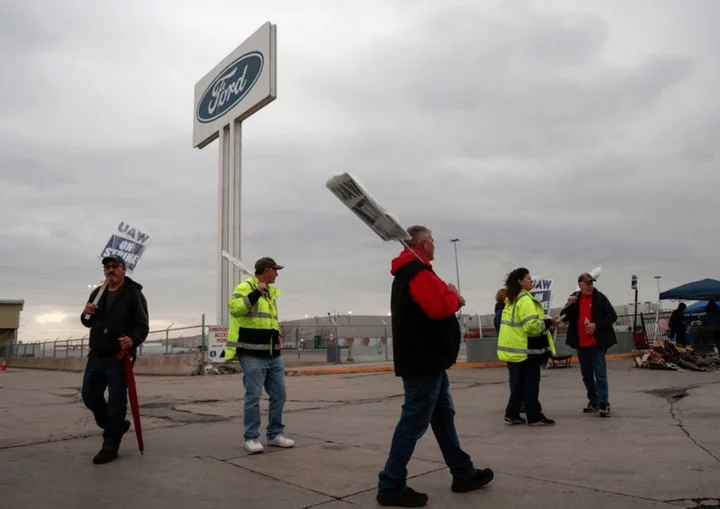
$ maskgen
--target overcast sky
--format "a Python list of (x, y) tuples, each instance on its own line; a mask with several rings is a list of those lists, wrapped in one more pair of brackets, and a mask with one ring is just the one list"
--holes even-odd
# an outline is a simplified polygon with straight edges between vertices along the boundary
[(720, 65), (720, 3), (713, 0), (455, 2), (450, 0), (204, 2), (77, 0), (4, 0), (0, 5), (0, 98), (0, 297), (26, 299), (19, 339), (26, 341), (86, 334), (78, 319), (92, 285), (103, 278), (98, 254), (121, 220), (152, 235), (133, 277), (145, 287), (152, 328), (199, 324), (203, 312), (211, 324), (216, 318), (217, 142), (202, 150), (192, 149), (193, 87), (198, 80), (267, 20), (278, 26), (278, 98), (243, 124), (242, 260), (248, 265), (267, 254), (286, 266), (276, 284), (284, 291), (280, 308), (283, 319), (337, 313), (384, 314), (389, 310), (390, 260), (400, 251), (397, 244), (382, 242), (324, 187), (328, 177), (350, 170), (406, 225), (425, 224), (435, 231), (437, 273), (455, 283), (455, 264), (451, 238), (459, 237), (460, 284), (471, 314), (491, 312), (494, 294), (509, 270), (525, 265), (535, 275), (555, 278), (557, 306), (576, 288), (577, 274), (601, 264), (605, 270), (597, 286), (616, 304), (631, 302), (630, 276), (639, 274), (641, 300), (657, 299), (656, 274), (663, 289), (718, 274), (716, 258), (720, 244), (715, 209), (720, 181), (718, 164)]

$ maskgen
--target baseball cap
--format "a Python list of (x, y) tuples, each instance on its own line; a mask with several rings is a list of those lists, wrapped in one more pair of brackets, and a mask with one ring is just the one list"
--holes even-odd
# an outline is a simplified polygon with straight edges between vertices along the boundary
[(255, 266), (255, 271), (258, 273), (263, 271), (268, 268), (277, 269), (275, 270), (280, 270), (284, 268), (283, 266), (277, 264), (272, 258), (268, 257), (263, 257), (256, 261)]
[(102, 264), (105, 265), (108, 261), (113, 261), (117, 263), (122, 266), (125, 266), (126, 264), (124, 260), (121, 256), (117, 255), (111, 255), (104, 257), (102, 260)]
[(596, 280), (593, 276), (588, 273), (582, 273), (578, 278), (578, 283), (585, 281), (591, 281), (595, 282)]

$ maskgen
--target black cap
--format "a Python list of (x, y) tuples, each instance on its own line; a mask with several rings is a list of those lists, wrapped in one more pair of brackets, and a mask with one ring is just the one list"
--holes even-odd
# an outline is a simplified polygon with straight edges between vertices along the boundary
[(108, 261), (113, 261), (124, 267), (126, 264), (125, 260), (120, 256), (118, 255), (111, 255), (104, 257), (102, 260), (102, 264), (105, 265)]
[(578, 278), (578, 283), (585, 281), (591, 281), (595, 282), (596, 280), (593, 276), (588, 273), (582, 273)]
[(255, 270), (257, 274), (262, 273), (265, 269), (270, 268), (280, 270), (284, 268), (283, 266), (277, 264), (272, 258), (268, 257), (263, 257), (256, 261), (255, 266)]

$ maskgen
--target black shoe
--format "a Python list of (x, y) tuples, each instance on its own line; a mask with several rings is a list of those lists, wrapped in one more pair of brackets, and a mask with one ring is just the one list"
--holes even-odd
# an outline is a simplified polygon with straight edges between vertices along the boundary
[(127, 433), (127, 432), (130, 428), (131, 423), (130, 422), (129, 420), (125, 420), (124, 422), (123, 429), (123, 434)]
[(492, 481), (494, 477), (494, 472), (488, 468), (487, 469), (477, 470), (473, 478), (467, 479), (454, 478), (452, 483), (451, 490), (456, 493), (464, 493), (480, 489)]
[(543, 415), (542, 415), (540, 419), (538, 421), (534, 421), (532, 422), (528, 421), (528, 425), (531, 426), (553, 426), (555, 425), (555, 421), (551, 419), (549, 419)]
[(610, 417), (611, 413), (610, 406), (608, 405), (600, 405), (599, 408), (599, 416), (602, 417)]
[(406, 486), (401, 492), (394, 494), (378, 494), (376, 498), (379, 505), (383, 506), (406, 507), (412, 508), (417, 507), (422, 507), (426, 505), (429, 497), (426, 494), (417, 492), (411, 488)]
[(105, 464), (110, 462), (118, 458), (118, 453), (115, 451), (107, 450), (103, 449), (98, 453), (96, 455), (93, 459), (93, 464)]
[(513, 418), (506, 415), (503, 420), (507, 423), (515, 425), (526, 424), (527, 422), (525, 419), (519, 416)]
[(584, 409), (583, 407), (583, 413), (594, 413), (598, 412), (598, 407), (597, 403), (590, 401)]

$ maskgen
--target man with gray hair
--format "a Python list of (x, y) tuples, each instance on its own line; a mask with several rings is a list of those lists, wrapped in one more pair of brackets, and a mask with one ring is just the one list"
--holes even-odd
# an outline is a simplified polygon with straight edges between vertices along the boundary
[(404, 388), (404, 404), (393, 436), (388, 460), (379, 475), (377, 501), (381, 506), (420, 507), (426, 505), (429, 497), (406, 486), (407, 468), (417, 442), (430, 425), (452, 476), (452, 492), (461, 493), (478, 489), (490, 482), (494, 475), (491, 469), (475, 469), (469, 455), (461, 448), (455, 425), (453, 404), (446, 370), (456, 362), (462, 335), (456, 313), (466, 302), (452, 284), (447, 284), (434, 273), (431, 262), (434, 258), (435, 247), (432, 232), (424, 226), (413, 226), (407, 230), (411, 238), (407, 246), (391, 263), (391, 273), (394, 277), (391, 299), (394, 369), (396, 375), (402, 377)]

